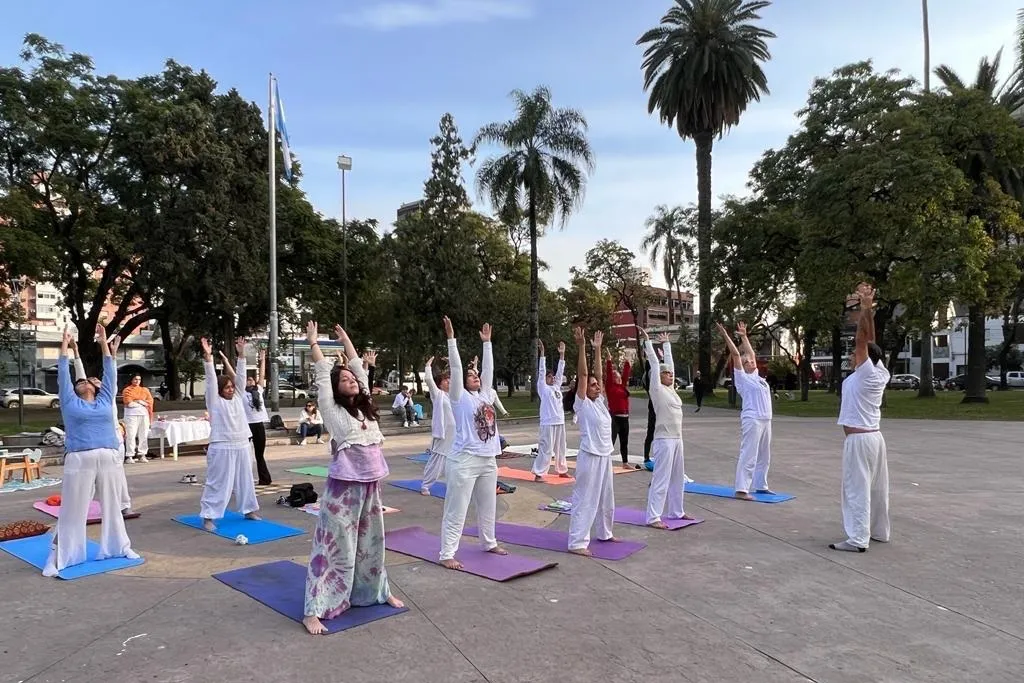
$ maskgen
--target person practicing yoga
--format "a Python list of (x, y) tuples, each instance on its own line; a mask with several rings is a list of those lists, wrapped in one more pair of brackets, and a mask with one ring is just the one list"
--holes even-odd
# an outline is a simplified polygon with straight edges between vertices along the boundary
[(656, 416), (652, 447), (652, 457), (654, 461), (654, 472), (648, 495), (647, 524), (655, 528), (666, 529), (667, 525), (660, 520), (663, 514), (671, 519), (693, 519), (684, 514), (684, 490), (685, 484), (684, 461), (684, 447), (682, 437), (682, 402), (675, 389), (674, 382), (674, 366), (670, 342), (666, 334), (659, 335), (664, 361), (660, 362), (646, 331), (641, 329), (646, 358), (651, 368), (650, 393)]
[(611, 441), (612, 416), (609, 411), (602, 378), (601, 361), (602, 331), (596, 331), (593, 336), (594, 374), (588, 372), (585, 329), (576, 327), (574, 333), (578, 354), (577, 367), (579, 380), (574, 403), (574, 408), (580, 433), (580, 444), (577, 460), (575, 485), (573, 490), (568, 549), (571, 553), (588, 556), (591, 532), (598, 541), (617, 541), (613, 534), (614, 511), (615, 507), (612, 464), (613, 445)]
[(426, 362), (425, 377), (432, 403), (431, 416), (431, 428), (432, 440), (428, 452), (429, 458), (424, 468), (421, 489), (421, 495), (430, 496), (430, 487), (443, 476), (446, 460), (451, 453), (455, 437), (455, 420), (449, 395), (450, 377), (448, 373), (443, 371), (435, 371), (433, 367), (434, 356)]
[(455, 557), (461, 538), (469, 505), (472, 500), (477, 511), (480, 543), (485, 551), (507, 556), (507, 551), (498, 544), (495, 535), (497, 471), (496, 457), (501, 451), (494, 404), (496, 394), (493, 388), (494, 365), (490, 325), (485, 322), (480, 331), (483, 359), (480, 373), (467, 369), (464, 378), (457, 342), (450, 319), (446, 316), (443, 320), (447, 340), (450, 375), (449, 395), (455, 421), (456, 434), (451, 454), (446, 461), (446, 480), (447, 486), (442, 524), (442, 543), (439, 560), (445, 568), (461, 569), (462, 565)]
[(58, 382), (61, 415), (66, 428), (65, 443), (66, 451), (61, 488), (61, 509), (51, 547), (43, 569), (43, 576), (54, 577), (67, 567), (83, 563), (87, 560), (87, 537), (86, 530), (89, 506), (95, 493), (100, 501), (102, 525), (97, 559), (120, 557), (136, 559), (140, 556), (132, 550), (121, 509), (120, 482), (124, 475), (118, 460), (123, 461), (115, 431), (114, 408), (116, 385), (116, 365), (112, 356), (104, 327), (97, 324), (96, 333), (103, 358), (103, 376), (99, 388), (85, 378), (72, 383), (68, 351), (73, 338), (66, 327), (63, 332), (60, 357), (58, 363)]
[(880, 430), (880, 408), (884, 392), (891, 375), (882, 362), (883, 351), (875, 341), (874, 304), (875, 291), (871, 285), (860, 283), (856, 294), (860, 310), (853, 354), (849, 360), (854, 371), (843, 380), (839, 421), (845, 434), (842, 461), (841, 509), (846, 540), (828, 545), (833, 551), (866, 552), (871, 540), (886, 543), (890, 541), (889, 484), (885, 440)]
[(767, 475), (770, 464), (770, 449), (772, 430), (772, 400), (770, 388), (766, 380), (760, 377), (757, 367), (756, 356), (747, 335), (745, 322), (738, 322), (737, 330), (742, 348), (737, 348), (727, 329), (720, 323), (715, 323), (730, 352), (733, 369), (734, 385), (742, 400), (740, 448), (735, 478), (735, 497), (744, 500), (754, 500), (750, 493), (752, 485), (756, 493), (772, 494), (768, 486)]
[(237, 365), (233, 371), (226, 356), (220, 352), (224, 373), (218, 377), (214, 366), (211, 342), (203, 337), (201, 343), (205, 373), (205, 398), (211, 429), (207, 454), (207, 472), (200, 503), (204, 530), (211, 532), (216, 531), (214, 520), (222, 519), (233, 493), (239, 511), (246, 519), (259, 520), (257, 500), (253, 481), (249, 439), (251, 435), (245, 413), (243, 393), (235, 384), (237, 377), (246, 377), (246, 363), (244, 353), (246, 341), (242, 338), (236, 339)]
[[(120, 445), (119, 450), (121, 457), (119, 461), (118, 486), (118, 495), (119, 503), (123, 516), (134, 516), (131, 506), (131, 501), (124, 469), (125, 459), (124, 430), (117, 418), (116, 400), (111, 403), (114, 431)], [(98, 392), (102, 385), (101, 379), (94, 377), (87, 377), (83, 364), (79, 356), (77, 344), (72, 336), (70, 344), (75, 370), (75, 382), (86, 381), (93, 385)], [(116, 336), (108, 342), (116, 370), (116, 356), (120, 343), (120, 338)]]
[[(265, 459), (266, 441), (266, 433), (265, 426), (269, 419), (266, 407), (265, 389), (266, 385), (266, 350), (261, 348), (258, 352), (258, 369), (255, 377), (245, 376), (245, 390), (243, 394), (246, 419), (251, 436), (257, 471), (258, 482), (259, 486), (267, 486), (272, 484), (272, 478)], [(240, 352), (238, 356), (243, 358), (244, 352)]]
[(545, 348), (542, 341), (538, 340), (538, 349), (539, 355), (536, 387), (540, 401), (540, 414), (538, 438), (538, 452), (534, 460), (532, 471), (536, 481), (542, 481), (544, 476), (548, 474), (553, 457), (555, 461), (555, 470), (559, 477), (569, 478), (566, 453), (565, 417), (561, 387), (564, 378), (565, 362), (565, 342), (558, 342), (559, 359), (554, 373), (548, 371), (546, 365)]
[(381, 484), (390, 472), (380, 446), (384, 440), (379, 424), (379, 414), (372, 397), (362, 359), (345, 330), (339, 324), (334, 327), (335, 337), (344, 347), (343, 363), (337, 365), (323, 354), (318, 343), (318, 324), (309, 321), (306, 332), (313, 362), (314, 385), (317, 389), (325, 425), (331, 436), (331, 459), (313, 539), (305, 586), (303, 625), (311, 635), (326, 633), (322, 620), (336, 617), (353, 606), (367, 606), (386, 603), (397, 608), (404, 607), (402, 601), (392, 595), (385, 566), (385, 537)]
[(622, 467), (626, 469), (640, 469), (640, 465), (631, 465), (628, 460), (628, 450), (630, 402), (629, 385), (631, 373), (631, 366), (628, 360), (623, 363), (621, 373), (614, 366), (611, 352), (606, 349), (603, 382), (604, 395), (611, 415), (611, 441), (614, 447), (617, 439), (619, 444)]

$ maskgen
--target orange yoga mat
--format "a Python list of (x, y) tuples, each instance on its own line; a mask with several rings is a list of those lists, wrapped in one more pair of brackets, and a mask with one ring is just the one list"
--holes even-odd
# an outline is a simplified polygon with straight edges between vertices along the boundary
[[(619, 463), (613, 463), (613, 474), (617, 475), (641, 471), (636, 469), (630, 469), (628, 470), (621, 467)], [(572, 460), (568, 460), (567, 465), (568, 469), (573, 470), (576, 466), (576, 461)]]

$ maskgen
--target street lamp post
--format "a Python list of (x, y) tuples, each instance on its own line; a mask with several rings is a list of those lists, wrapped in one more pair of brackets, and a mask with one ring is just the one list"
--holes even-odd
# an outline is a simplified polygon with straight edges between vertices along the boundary
[(23, 360), (22, 311), (21, 299), (20, 295), (21, 287), (21, 282), (17, 279), (11, 279), (10, 284), (17, 308), (17, 324), (18, 346), (17, 360), (18, 368), (18, 422), (19, 426), (24, 426), (24, 391)]
[(346, 172), (352, 170), (352, 161), (351, 157), (344, 155), (339, 155), (337, 159), (337, 166), (341, 173), (341, 209), (343, 240), (343, 271), (344, 275), (343, 284), (343, 327), (347, 330), (348, 324), (347, 320), (348, 300), (348, 274), (347, 241), (346, 200)]

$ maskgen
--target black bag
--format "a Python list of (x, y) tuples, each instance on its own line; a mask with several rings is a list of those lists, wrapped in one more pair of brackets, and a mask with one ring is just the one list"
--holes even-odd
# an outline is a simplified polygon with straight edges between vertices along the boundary
[(315, 503), (318, 499), (318, 495), (315, 490), (312, 483), (301, 483), (292, 485), (286, 502), (293, 507), (301, 507), (307, 504)]
[(270, 419), (269, 425), (271, 430), (286, 430), (287, 428), (283, 420), (279, 414), (273, 414)]

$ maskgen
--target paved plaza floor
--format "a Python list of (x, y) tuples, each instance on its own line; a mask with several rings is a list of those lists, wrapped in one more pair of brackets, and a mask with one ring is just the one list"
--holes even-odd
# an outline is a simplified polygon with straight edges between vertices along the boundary
[[(1024, 665), (1024, 535), (1021, 511), (1024, 488), (1024, 423), (885, 421), (890, 472), (893, 538), (861, 555), (829, 551), (827, 544), (843, 538), (838, 500), (842, 435), (831, 419), (776, 418), (770, 486), (797, 499), (772, 505), (687, 494), (686, 510), (707, 522), (677, 532), (618, 525), (617, 535), (647, 542), (647, 549), (616, 563), (512, 546), (513, 553), (557, 560), (557, 568), (501, 584), (389, 552), (391, 588), (411, 609), (406, 613), (330, 636), (310, 638), (299, 625), (211, 578), (215, 572), (282, 559), (308, 561), (310, 534), (247, 547), (174, 523), (171, 516), (197, 513), (201, 488), (176, 483), (188, 471), (203, 477), (205, 461), (194, 457), (129, 466), (129, 486), (141, 518), (128, 522), (129, 534), (146, 564), (130, 570), (71, 581), (46, 579), (25, 563), (0, 552), (3, 626), (0, 630), (0, 681), (44, 683), (299, 681), (306, 683), (446, 682), (559, 683), (680, 682), (1019, 682)], [(738, 440), (737, 414), (708, 409), (685, 417), (686, 473), (698, 481), (731, 485)], [(571, 495), (571, 487), (517, 481), (518, 492), (499, 497), (498, 516), (506, 521), (568, 529), (568, 517), (536, 510), (539, 503)], [(385, 486), (385, 503), (402, 511), (384, 517), (388, 529), (417, 525), (438, 532), (443, 501)], [(277, 482), (306, 481), (286, 468), (327, 462), (325, 446), (271, 448), (269, 461)], [(392, 478), (416, 478), (423, 467), (404, 458), (427, 447), (426, 435), (390, 437), (386, 446)], [(45, 519), (30, 506), (56, 489), (0, 494), (0, 520)], [(614, 477), (617, 504), (643, 507), (651, 474), (644, 471)], [(315, 517), (274, 503), (276, 496), (262, 496), (264, 517), (312, 531)], [(635, 401), (631, 451), (639, 454), (647, 410)], [(535, 443), (536, 425), (519, 424), (504, 433), (513, 444)], [(529, 456), (500, 463), (528, 469)], [(570, 447), (579, 439), (570, 423)]]

